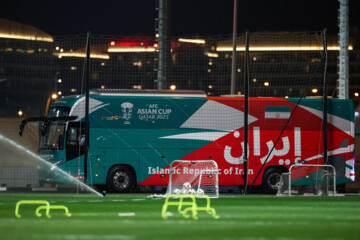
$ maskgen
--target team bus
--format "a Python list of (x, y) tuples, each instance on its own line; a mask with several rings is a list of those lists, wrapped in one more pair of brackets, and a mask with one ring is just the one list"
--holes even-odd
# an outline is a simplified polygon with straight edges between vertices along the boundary
[[(135, 92), (108, 90), (92, 90), (89, 96), (89, 131), (88, 184), (106, 185), (113, 192), (124, 192), (137, 185), (167, 185), (169, 178), (169, 165), (175, 160), (214, 160), (219, 167), (219, 186), (243, 186), (244, 162), (244, 97), (209, 97), (200, 93), (192, 93), (144, 90)], [(270, 191), (276, 191), (281, 174), (288, 171), (289, 167), (296, 163), (309, 164), (324, 164), (323, 153), (323, 99), (303, 98), (279, 139), (279, 143), (271, 150), (295, 107), (299, 99), (283, 98), (249, 98), (248, 117), (248, 184), (262, 185)], [(53, 103), (43, 123), (39, 149), (41, 156), (51, 163), (78, 178), (83, 178), (84, 172), (83, 168), (84, 150), (83, 141), (85, 114), (85, 97), (81, 95), (65, 96)], [(328, 99), (328, 132), (327, 136), (328, 158), (327, 164), (333, 165), (336, 169), (337, 184), (353, 182), (355, 177), (354, 166), (354, 115), (352, 101), (340, 99)], [(46, 179), (50, 181), (57, 179)]]

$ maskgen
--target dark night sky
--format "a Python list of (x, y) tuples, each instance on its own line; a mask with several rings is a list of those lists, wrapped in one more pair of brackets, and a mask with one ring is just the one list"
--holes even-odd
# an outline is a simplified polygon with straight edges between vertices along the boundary
[[(133, 35), (147, 35), (151, 36), (154, 34), (155, 0), (125, 0), (82, 1), (78, 0), (48, 1), (25, 1), (5, 0), (1, 2), (0, 17), (34, 26), (54, 36), (85, 33), (89, 31), (100, 34), (110, 34), (126, 36)], [(239, 0), (238, 32), (249, 30), (253, 32), (258, 31), (299, 31), (328, 29), (329, 33), (333, 34), (337, 33), (337, 9), (339, 4), (337, 0), (304, 0), (300, 1), (282, 0)], [(172, 0), (169, 8), (170, 36), (197, 36), (231, 34), (233, 19), (233, 0)], [(360, 1), (350, 0), (350, 26), (360, 26), (356, 13), (360, 8)]]

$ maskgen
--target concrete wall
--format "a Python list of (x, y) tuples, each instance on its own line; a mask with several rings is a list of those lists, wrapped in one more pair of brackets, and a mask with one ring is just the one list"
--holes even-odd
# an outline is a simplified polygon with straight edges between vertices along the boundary
[(36, 153), (38, 146), (38, 132), (37, 123), (30, 123), (26, 126), (23, 137), (18, 136), (19, 126), (22, 119), (20, 118), (0, 118), (0, 132), (1, 136), (0, 143), (0, 186), (16, 187), (32, 185), (30, 186), (38, 186), (38, 161), (28, 153), (16, 147), (18, 145), (23, 147), (32, 152)]

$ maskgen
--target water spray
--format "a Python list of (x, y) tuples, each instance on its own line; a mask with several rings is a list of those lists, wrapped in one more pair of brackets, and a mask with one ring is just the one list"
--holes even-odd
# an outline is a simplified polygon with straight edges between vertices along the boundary
[(67, 178), (69, 181), (78, 184), (82, 187), (90, 192), (95, 194), (103, 198), (106, 194), (106, 192), (100, 193), (95, 190), (64, 171), (56, 166), (54, 169), (54, 165), (50, 163), (41, 157), (30, 150), (22, 146), (21, 146), (14, 141), (0, 134), (0, 140), (5, 142), (16, 148), (20, 151), (22, 151), (28, 154), (28, 155), (44, 164), (48, 167), (54, 171), (56, 171)]

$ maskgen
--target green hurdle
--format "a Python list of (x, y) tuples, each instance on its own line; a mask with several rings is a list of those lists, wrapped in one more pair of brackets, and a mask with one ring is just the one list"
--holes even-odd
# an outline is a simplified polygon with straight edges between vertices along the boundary
[[(51, 205), (49, 208), (50, 210), (55, 209), (59, 210), (63, 210), (65, 211), (64, 215), (68, 217), (71, 217), (71, 213), (69, 213), (69, 211), (67, 207), (63, 205)], [(40, 211), (48, 208), (46, 207), (48, 206), (40, 206), (36, 209), (35, 214), (36, 216), (41, 217), (41, 215)]]
[[(46, 211), (46, 216), (47, 218), (51, 218), (50, 213), (50, 203), (48, 201), (42, 200), (22, 200), (17, 202), (15, 210), (15, 215), (17, 218), (21, 218), (21, 214), (20, 216), (19, 211), (20, 205), (26, 204), (41, 205), (46, 205), (42, 207), (47, 210)], [(35, 215), (38, 217), (40, 217), (37, 214)], [(41, 217), (41, 214), (40, 215)]]
[[(163, 219), (167, 219), (167, 214), (171, 214), (167, 210), (169, 206), (178, 206), (178, 211), (184, 218), (188, 218), (191, 217), (186, 214), (191, 211), (193, 220), (197, 220), (198, 219), (197, 215), (198, 211), (205, 211), (213, 216), (213, 218), (217, 219), (220, 217), (216, 215), (216, 213), (215, 209), (210, 207), (210, 198), (206, 195), (197, 196), (199, 198), (205, 198), (206, 200), (206, 206), (204, 207), (198, 207), (196, 201), (196, 196), (187, 194), (185, 195), (170, 195), (166, 197), (165, 202), (163, 206), (161, 215)], [(179, 199), (179, 201), (169, 201), (172, 199)], [(190, 206), (183, 210), (183, 206)], [(186, 199), (190, 199), (190, 201), (183, 201)]]

